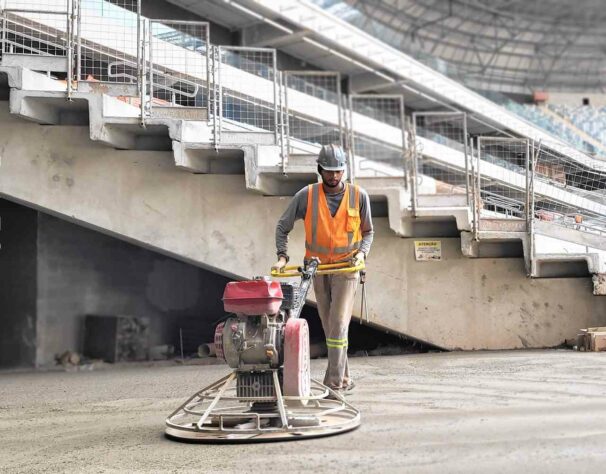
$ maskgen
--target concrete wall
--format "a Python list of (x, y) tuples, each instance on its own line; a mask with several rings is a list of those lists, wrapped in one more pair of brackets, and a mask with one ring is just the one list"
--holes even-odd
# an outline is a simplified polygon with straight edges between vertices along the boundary
[(150, 319), (150, 344), (178, 344), (178, 327), (183, 319), (191, 319), (184, 336), (193, 331), (198, 344), (212, 339), (211, 323), (223, 315), (221, 297), (226, 278), (111, 237), (44, 214), (38, 213), (38, 266), (37, 365), (52, 364), (54, 354), (69, 350), (82, 351), (82, 334), (84, 319), (87, 314), (144, 316)]
[(34, 366), (35, 361), (36, 317), (36, 262), (37, 212), (23, 208), (0, 198), (0, 343), (0, 367)]
[(596, 107), (606, 107), (606, 94), (588, 93), (575, 93), (553, 92), (548, 92), (548, 97), (547, 102), (557, 104), (575, 107), (582, 106), (584, 97), (590, 99), (590, 105)]
[[(5, 105), (0, 105), (0, 147), (3, 151), (0, 193), (115, 235), (134, 241), (219, 273), (247, 277), (266, 273), (275, 259), (273, 237), (276, 222), (290, 198), (264, 197), (248, 192), (242, 176), (196, 175), (176, 170), (170, 153), (158, 152), (116, 151), (89, 141), (87, 127), (43, 127), (10, 118)], [(549, 279), (532, 281), (526, 278), (521, 259), (466, 259), (461, 256), (459, 239), (443, 239), (443, 262), (419, 263), (413, 260), (412, 241), (396, 237), (389, 229), (386, 218), (378, 218), (375, 244), (369, 262), (369, 292), (370, 318), (373, 323), (447, 348), (490, 349), (552, 346), (575, 334), (579, 328), (606, 324), (606, 299), (592, 297), (590, 279)], [(300, 223), (291, 236), (292, 262), (300, 261), (303, 253), (302, 228)]]

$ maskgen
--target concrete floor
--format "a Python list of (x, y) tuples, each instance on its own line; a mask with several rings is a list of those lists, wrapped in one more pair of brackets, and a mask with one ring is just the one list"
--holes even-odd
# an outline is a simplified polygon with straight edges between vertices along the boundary
[[(602, 472), (606, 456), (606, 354), (551, 350), (472, 353), (444, 353), (351, 359), (351, 368), (359, 386), (350, 400), (362, 410), (363, 425), (356, 431), (340, 436), (295, 442), (228, 446), (179, 444), (162, 437), (164, 417), (192, 392), (226, 373), (224, 365), (207, 366), (145, 367), (141, 365), (89, 372), (0, 373), (0, 472), (69, 472), (250, 472), (432, 472)], [(320, 376), (325, 360), (313, 361), (314, 376)]]

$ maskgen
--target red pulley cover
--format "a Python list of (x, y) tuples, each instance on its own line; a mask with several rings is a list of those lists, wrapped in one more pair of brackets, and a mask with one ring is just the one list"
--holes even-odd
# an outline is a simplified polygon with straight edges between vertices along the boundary
[(283, 299), (283, 295), (280, 283), (276, 281), (260, 280), (250, 280), (252, 281), (231, 282), (226, 285), (223, 296), (224, 308), (225, 311), (247, 315), (274, 314), (278, 312)]

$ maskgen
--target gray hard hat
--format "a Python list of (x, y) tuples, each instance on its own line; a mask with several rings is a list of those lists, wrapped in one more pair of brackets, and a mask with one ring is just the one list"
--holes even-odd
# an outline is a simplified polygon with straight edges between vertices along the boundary
[(347, 157), (343, 148), (337, 145), (332, 144), (330, 145), (324, 145), (319, 153), (317, 161), (318, 165), (323, 169), (329, 171), (344, 171), (346, 168)]

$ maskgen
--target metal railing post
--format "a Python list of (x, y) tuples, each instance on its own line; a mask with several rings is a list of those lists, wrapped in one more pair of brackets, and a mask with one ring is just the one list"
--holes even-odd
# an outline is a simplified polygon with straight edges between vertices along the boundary
[(72, 83), (73, 69), (74, 41), (73, 34), (74, 36), (75, 7), (76, 0), (68, 0), (67, 5), (67, 11), (66, 13), (68, 18), (67, 23), (67, 75), (66, 79), (67, 91), (67, 100), (72, 101)]
[(469, 162), (467, 136), (467, 115), (463, 111), (462, 115), (463, 119), (463, 143), (464, 147), (465, 167), (465, 177), (466, 175), (465, 182), (466, 190), (467, 204), (469, 207), (469, 184), (470, 180), (469, 171)]
[(273, 88), (273, 97), (274, 119), (274, 139), (277, 145), (278, 143), (278, 85), (277, 62), (277, 54), (275, 50), (272, 58), (272, 62)]
[(218, 67), (217, 63), (218, 51), (218, 46), (212, 46), (211, 54), (212, 58), (212, 78), (213, 100), (213, 138), (215, 150), (218, 150), (219, 144), (219, 138), (218, 129), (219, 125), (218, 121), (219, 107), (219, 96), (218, 98), (219, 90), (218, 79), (217, 75)]
[(284, 111), (284, 96), (285, 90), (283, 81), (284, 79), (282, 71), (278, 71), (279, 97), (279, 139), (281, 162), (281, 169), (283, 174), (286, 175), (287, 171), (287, 160), (285, 142), (286, 139), (285, 134), (285, 126), (284, 122), (285, 118)]
[(217, 52), (217, 81), (218, 99), (217, 128), (217, 139), (218, 145), (221, 141), (222, 128), (223, 112), (223, 91), (221, 79), (222, 65), (222, 47), (218, 46), (216, 50)]
[(401, 151), (402, 159), (402, 164), (404, 188), (408, 190), (408, 172), (406, 164), (406, 157), (405, 159), (406, 151), (406, 137), (405, 122), (404, 97), (400, 95), (399, 103), (400, 101), (400, 122), (402, 145)]
[(289, 72), (287, 71), (282, 73), (283, 75), (284, 92), (285, 108), (285, 125), (286, 145), (285, 160), (288, 161), (290, 154), (291, 149), (290, 130), (289, 100), (288, 95), (288, 91), (289, 89), (288, 84)]
[(526, 197), (525, 210), (526, 214), (525, 218), (526, 224), (526, 230), (528, 233), (528, 222), (530, 211), (530, 200), (531, 202), (530, 195), (530, 178), (531, 180), (530, 172), (530, 143), (529, 139), (525, 139), (526, 145), (525, 161), (526, 175)]
[(476, 240), (479, 240), (480, 236), (481, 226), (481, 211), (484, 205), (480, 206), (482, 202), (481, 185), (481, 173), (482, 151), (482, 138), (480, 135), (477, 139), (477, 179), (476, 183), (477, 189), (476, 197), (477, 201), (476, 205), (478, 209), (477, 214), (477, 223)]
[(343, 108), (342, 103), (341, 86), (341, 82), (340, 73), (336, 73), (336, 92), (337, 96), (338, 118), (339, 140), (340, 147), (344, 147), (343, 126), (343, 121), (342, 112)]
[(411, 209), (413, 217), (416, 217), (417, 209), (417, 193), (418, 189), (417, 164), (418, 157), (416, 129), (416, 119), (417, 113), (413, 112), (411, 121), (410, 134), (410, 140), (409, 147), (411, 151), (410, 155), (411, 157)]
[(349, 138), (348, 140), (349, 144), (348, 150), (349, 158), (350, 156), (349, 163), (350, 183), (355, 185), (355, 136), (353, 124), (353, 99), (352, 95), (348, 95), (348, 112), (349, 118), (348, 123), (348, 127), (346, 127), (346, 132)]
[(478, 216), (479, 214), (477, 197), (476, 193), (475, 174), (474, 152), (473, 139), (468, 136), (469, 144), (470, 160), (471, 174), (470, 178), (472, 202), (471, 206), (472, 210), (472, 232), (474, 240), (478, 240), (478, 233), (477, 229), (478, 225)]
[(148, 97), (147, 84), (148, 79), (147, 66), (147, 57), (148, 53), (151, 61), (152, 57), (151, 38), (152, 31), (151, 24), (149, 27), (149, 44), (147, 43), (148, 37), (146, 31), (147, 24), (144, 19), (142, 26), (141, 54), (142, 59), (140, 63), (141, 73), (141, 82), (139, 90), (140, 96), (140, 104), (141, 124), (142, 128), (146, 126), (146, 115), (148, 106), (151, 107), (151, 103), (153, 96), (153, 81), (150, 70), (149, 83), (149, 100)]

